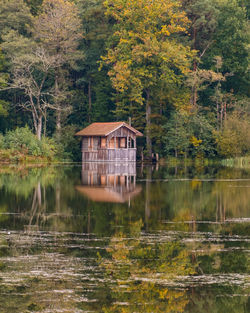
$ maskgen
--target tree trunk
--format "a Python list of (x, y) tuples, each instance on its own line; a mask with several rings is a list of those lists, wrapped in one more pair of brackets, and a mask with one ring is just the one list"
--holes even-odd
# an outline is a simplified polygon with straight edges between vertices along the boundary
[(44, 137), (46, 137), (47, 127), (47, 111), (45, 108), (44, 115), (44, 129), (43, 133)]
[(149, 101), (150, 96), (149, 91), (146, 91), (147, 98), (146, 101), (146, 142), (148, 158), (151, 160), (152, 158), (152, 149), (151, 132), (151, 110), (150, 99)]
[(221, 103), (220, 118), (220, 127), (222, 131), (223, 128), (223, 102)]
[(216, 100), (216, 104), (217, 116), (217, 130), (219, 130), (219, 124), (220, 126), (219, 121), (220, 120), (219, 113), (219, 105), (218, 100)]
[[(178, 158), (178, 148), (176, 145), (175, 150), (175, 158)], [(175, 124), (175, 136), (177, 142), (177, 121)]]
[[(195, 76), (194, 86), (193, 84), (192, 91), (192, 105), (195, 106), (196, 106), (197, 102), (197, 87), (196, 78)], [(196, 36), (197, 32), (196, 28), (194, 28), (193, 33), (193, 48), (196, 49)], [(193, 66), (193, 70), (196, 74), (197, 70), (197, 62), (198, 61), (194, 60)]]
[(37, 126), (36, 133), (38, 140), (41, 140), (42, 126), (42, 116), (40, 116), (38, 117)]
[(36, 116), (34, 111), (32, 111), (33, 123), (35, 130), (36, 134), (37, 134), (37, 130), (38, 128)]
[(61, 110), (59, 101), (58, 96), (59, 98), (59, 92), (58, 79), (59, 75), (57, 70), (55, 76), (55, 98), (54, 96), (55, 101), (55, 105), (57, 109), (56, 112), (56, 131), (59, 136), (61, 135)]
[(56, 129), (59, 136), (61, 135), (61, 110), (57, 110), (56, 115)]
[[(192, 105), (195, 106), (197, 105), (197, 89), (196, 76), (195, 77), (194, 84), (192, 88)], [(195, 75), (197, 75), (197, 63), (195, 60), (193, 66), (193, 70), (196, 74)]]
[(224, 108), (224, 123), (227, 119), (227, 104), (225, 101)]
[(91, 119), (92, 107), (92, 102), (91, 87), (91, 82), (89, 79), (88, 88), (88, 102), (89, 106), (88, 119), (89, 123), (91, 123)]

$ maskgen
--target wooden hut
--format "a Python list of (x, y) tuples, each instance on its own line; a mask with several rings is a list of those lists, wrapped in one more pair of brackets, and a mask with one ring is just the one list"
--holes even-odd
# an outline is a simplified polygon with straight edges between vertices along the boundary
[(75, 134), (82, 137), (82, 162), (91, 162), (108, 161), (106, 162), (118, 161), (125, 162), (136, 161), (136, 136), (143, 136), (143, 134), (135, 129), (124, 122), (111, 122), (107, 123), (93, 123), (87, 127), (80, 131)]

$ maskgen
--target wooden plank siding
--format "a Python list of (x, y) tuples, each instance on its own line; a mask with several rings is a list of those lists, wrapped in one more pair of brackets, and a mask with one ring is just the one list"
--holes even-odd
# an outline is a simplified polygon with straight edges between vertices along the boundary
[(136, 160), (136, 148), (131, 148), (127, 149), (125, 148), (113, 149), (107, 148), (105, 149), (99, 149), (96, 151), (82, 151), (82, 161), (88, 162), (91, 161), (97, 162), (98, 161), (105, 161), (112, 162), (112, 161), (131, 162), (129, 161), (135, 162)]
[(83, 163), (82, 164), (82, 171), (83, 173), (87, 173), (91, 172), (95, 176), (96, 174), (101, 175), (128, 175), (135, 176), (136, 174), (136, 164), (135, 162), (127, 163), (118, 163), (108, 162), (104, 163), (96, 162), (85, 162)]

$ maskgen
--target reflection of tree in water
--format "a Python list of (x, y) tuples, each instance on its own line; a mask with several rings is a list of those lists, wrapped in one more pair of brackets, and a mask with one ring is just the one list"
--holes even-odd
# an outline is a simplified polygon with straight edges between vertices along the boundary
[(177, 241), (170, 241), (153, 245), (147, 242), (147, 237), (141, 238), (141, 232), (142, 222), (138, 221), (130, 224), (130, 233), (125, 236), (122, 232), (116, 233), (111, 239), (109, 246), (107, 250), (111, 258), (100, 260), (100, 265), (105, 269), (107, 277), (111, 277), (114, 282), (111, 292), (113, 304), (109, 307), (104, 307), (102, 312), (184, 312), (186, 306), (188, 302), (188, 297), (185, 290), (178, 288), (163, 287), (162, 281), (169, 283), (170, 281), (174, 282), (177, 276), (190, 275), (195, 274), (195, 264), (192, 264), (190, 255), (184, 245)]
[[(247, 312), (247, 298), (241, 295), (248, 292), (243, 286), (221, 284), (210, 286), (206, 285), (194, 286), (192, 290), (179, 288), (178, 277), (193, 274), (197, 268), (197, 275), (215, 277), (225, 273), (245, 276), (249, 269), (249, 261), (247, 253), (247, 242), (238, 240), (237, 236), (249, 236), (249, 223), (238, 223), (228, 222), (228, 218), (241, 217), (249, 206), (248, 182), (201, 181), (197, 179), (186, 181), (150, 181), (155, 173), (146, 167), (148, 180), (140, 182), (144, 187), (143, 191), (131, 200), (131, 208), (126, 204), (115, 204), (95, 203), (83, 198), (74, 189), (75, 184), (80, 184), (79, 170), (67, 172), (59, 168), (48, 168), (44, 169), (34, 169), (26, 173), (0, 174), (0, 213), (0, 227), (11, 230), (10, 242), (0, 240), (0, 257), (10, 256), (10, 263), (0, 260), (1, 275), (7, 272), (6, 264), (14, 267), (8, 275), (27, 273), (43, 264), (44, 274), (52, 276), (59, 272), (59, 276), (49, 281), (44, 277), (26, 277), (25, 283), (15, 284), (11, 287), (1, 284), (0, 291), (2, 295), (0, 306), (4, 308), (13, 305), (13, 312), (24, 312), (27, 308), (35, 310), (35, 305), (39, 305), (38, 311), (50, 305), (48, 295), (54, 302), (54, 307), (62, 308), (64, 304), (64, 289), (76, 290), (75, 272), (72, 276), (62, 276), (61, 273), (72, 268), (78, 273), (82, 270), (80, 261), (90, 265), (90, 285), (86, 287), (85, 282), (79, 281), (81, 291), (84, 285), (87, 291), (92, 288), (96, 302), (83, 302), (78, 306), (96, 312), (224, 312), (243, 313)], [(111, 236), (105, 255), (100, 261), (99, 271), (97, 275), (105, 273), (93, 288), (93, 270), (96, 265), (96, 254), (98, 250), (103, 255), (103, 249), (99, 249), (101, 243), (94, 240), (92, 244), (98, 249), (81, 249), (91, 242), (91, 234), (87, 234), (88, 240), (75, 239), (75, 235), (69, 235), (69, 249), (63, 237), (61, 243), (59, 233), (55, 232), (55, 237), (46, 237), (46, 233), (38, 230), (80, 233), (84, 232), (105, 235), (104, 247)], [(73, 312), (82, 294), (74, 292), (69, 300), (67, 310)], [(18, 238), (14, 239), (15, 233), (12, 229), (21, 231), (22, 244)], [(28, 296), (31, 290), (37, 290), (40, 295)], [(205, 233), (213, 233), (213, 243), (208, 239)], [(205, 220), (209, 223), (196, 223), (197, 220)], [(82, 248), (70, 249), (72, 244)], [(19, 258), (17, 262), (12, 262), (12, 257)], [(145, 234), (141, 233), (142, 228), (149, 231)], [(237, 241), (229, 240), (234, 234)], [(61, 297), (52, 292), (57, 289)], [(158, 237), (151, 241), (152, 234)], [(17, 296), (21, 291), (24, 297)], [(185, 245), (179, 241), (184, 238)], [(172, 241), (168, 241), (169, 232)], [(226, 240), (220, 241), (224, 235)], [(32, 232), (22, 232), (28, 229)], [(28, 262), (25, 255), (30, 257)]]
[(248, 216), (250, 196), (249, 189), (249, 181), (209, 181), (203, 181), (199, 179), (179, 181), (172, 180), (164, 181), (151, 181), (147, 180), (144, 184), (144, 189), (142, 194), (138, 196), (137, 203), (145, 203), (145, 218), (147, 227), (153, 226), (152, 222), (161, 220), (165, 220), (169, 221), (178, 220), (180, 216), (186, 216), (188, 221), (206, 220), (223, 223), (232, 218), (246, 217)]
[(11, 229), (14, 224), (16, 228), (31, 230), (73, 230), (76, 225), (72, 224), (75, 223), (82, 229), (80, 218), (74, 218), (74, 208), (77, 207), (78, 199), (74, 199), (74, 186), (70, 178), (70, 174), (75, 179), (71, 169), (67, 173), (68, 168), (64, 167), (57, 168), (55, 167), (48, 167), (46, 168), (34, 168), (15, 173), (14, 171), (0, 175), (0, 186), (3, 186), (0, 190), (0, 213), (5, 212), (7, 206), (9, 215), (0, 214), (0, 223), (4, 223), (5, 218), (5, 227), (9, 224)]
[(188, 304), (185, 312), (196, 313), (206, 312), (210, 313), (245, 313), (249, 312), (250, 307), (248, 298), (247, 294), (244, 296), (241, 295), (243, 290), (238, 286), (213, 286), (213, 288), (202, 288), (196, 287), (192, 295), (190, 296), (191, 300)]

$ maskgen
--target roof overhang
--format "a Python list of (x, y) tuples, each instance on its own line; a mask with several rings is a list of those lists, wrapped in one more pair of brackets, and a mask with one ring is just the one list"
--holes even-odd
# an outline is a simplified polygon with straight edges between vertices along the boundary
[(112, 122), (110, 123), (93, 123), (88, 126), (75, 134), (75, 136), (89, 137), (92, 136), (108, 136), (113, 132), (117, 130), (122, 127), (125, 127), (135, 134), (137, 136), (143, 136), (143, 134), (142, 133), (131, 126), (124, 122)]

